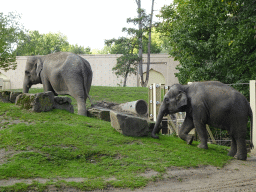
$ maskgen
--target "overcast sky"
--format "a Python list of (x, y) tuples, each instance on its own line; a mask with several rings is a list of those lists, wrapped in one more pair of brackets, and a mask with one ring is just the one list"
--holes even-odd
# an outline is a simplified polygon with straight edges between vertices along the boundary
[[(22, 15), (20, 22), (22, 23), (25, 29), (32, 30), (37, 30), (41, 33), (47, 33), (51, 32), (55, 33), (60, 32), (68, 37), (69, 44), (76, 44), (87, 47), (88, 46), (92, 49), (102, 49), (104, 46), (104, 40), (106, 39), (117, 38), (121, 36), (126, 36), (126, 33), (121, 32), (123, 27), (129, 27), (125, 20), (130, 17), (133, 18), (137, 16), (136, 10), (137, 6), (135, 0), (1, 0), (0, 12), (6, 14), (9, 12), (16, 12)], [(154, 10), (155, 10), (154, 14), (158, 14), (158, 11), (165, 5), (169, 5), (174, 0), (155, 0)], [(152, 1), (150, 0), (141, 0), (141, 6), (145, 9), (147, 13), (150, 13)], [(153, 21), (157, 21), (155, 17)]]

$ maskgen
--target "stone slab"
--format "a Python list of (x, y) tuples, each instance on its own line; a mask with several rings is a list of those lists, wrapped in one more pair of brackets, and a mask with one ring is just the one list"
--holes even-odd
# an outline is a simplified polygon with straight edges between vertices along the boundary
[(151, 133), (154, 126), (154, 124), (152, 121), (148, 121), (147, 119), (142, 118), (129, 115), (113, 111), (110, 111), (111, 126), (124, 135), (129, 136), (141, 137), (142, 136), (147, 136)]
[(110, 110), (105, 108), (98, 107), (96, 108), (92, 108), (88, 109), (87, 115), (89, 116), (87, 117), (95, 117), (95, 118), (110, 122)]

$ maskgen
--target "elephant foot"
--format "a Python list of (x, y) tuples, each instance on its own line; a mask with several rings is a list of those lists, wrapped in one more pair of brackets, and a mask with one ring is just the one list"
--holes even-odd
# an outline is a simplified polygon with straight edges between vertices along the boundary
[(201, 143), (196, 147), (204, 149), (208, 149), (207, 143), (206, 145)]
[(227, 155), (230, 156), (234, 157), (236, 155), (236, 151), (234, 151), (230, 150)]
[(159, 139), (159, 136), (158, 136), (153, 133), (152, 132), (151, 137), (155, 139)]
[(237, 161), (238, 160), (247, 160), (247, 153), (245, 154), (236, 154)]
[(193, 141), (194, 137), (190, 135), (188, 135), (186, 140), (187, 142), (187, 144), (191, 145)]

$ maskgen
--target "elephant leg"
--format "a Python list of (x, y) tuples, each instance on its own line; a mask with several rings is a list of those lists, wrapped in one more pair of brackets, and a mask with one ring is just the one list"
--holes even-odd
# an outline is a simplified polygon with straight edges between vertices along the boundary
[(194, 128), (193, 119), (191, 117), (187, 116), (186, 117), (180, 129), (179, 130), (179, 137), (185, 141), (188, 143), (186, 144), (192, 144), (193, 138), (193, 136), (192, 135), (188, 135), (189, 132)]
[[(246, 160), (247, 158), (246, 138), (247, 118), (248, 117), (243, 117), (245, 118), (238, 119), (241, 121), (233, 121), (231, 125), (230, 136), (235, 139), (237, 151), (236, 153), (236, 156), (238, 160)], [(231, 147), (231, 152), (232, 150), (232, 145)], [(233, 143), (233, 138), (232, 141)]]
[(198, 148), (208, 149), (207, 140), (208, 142), (208, 137), (206, 129), (206, 124), (204, 124), (201, 122), (194, 122), (196, 130), (200, 140), (200, 145), (199, 143)]
[(232, 135), (231, 137), (231, 141), (232, 140), (231, 144), (231, 148), (228, 154), (228, 156), (230, 156), (234, 157), (236, 155), (237, 151), (237, 144), (235, 139)]
[(76, 97), (73, 98), (75, 98), (77, 102), (78, 112), (79, 115), (87, 116), (87, 112), (86, 108), (85, 101), (84, 97), (80, 96)]
[(43, 86), (44, 92), (51, 91), (53, 92), (56, 97), (58, 95), (54, 90), (52, 86), (49, 81), (45, 80), (43, 82)]
[(240, 138), (236, 140), (237, 146), (237, 153), (236, 155), (238, 160), (245, 160), (247, 159), (247, 155), (246, 140), (244, 138)]

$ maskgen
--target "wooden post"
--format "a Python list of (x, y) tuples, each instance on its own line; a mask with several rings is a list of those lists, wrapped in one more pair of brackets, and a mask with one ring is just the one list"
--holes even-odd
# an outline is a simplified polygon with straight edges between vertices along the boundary
[(161, 85), (159, 84), (153, 83), (153, 121), (156, 121), (158, 113), (160, 108), (161, 102)]
[(252, 141), (255, 146), (256, 144), (256, 131), (255, 127), (256, 119), (256, 81), (254, 80), (250, 80), (250, 104), (252, 111), (253, 115), (252, 120), (253, 118), (252, 137)]
[(151, 120), (153, 120), (153, 85), (151, 85), (147, 88), (149, 88), (148, 91), (149, 106), (149, 111), (148, 112), (150, 121)]

